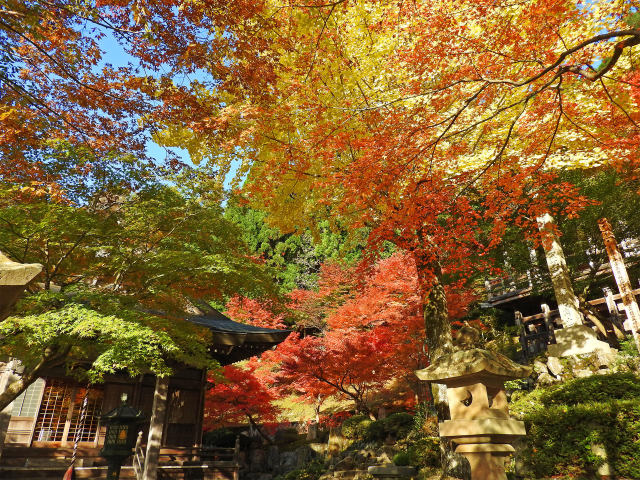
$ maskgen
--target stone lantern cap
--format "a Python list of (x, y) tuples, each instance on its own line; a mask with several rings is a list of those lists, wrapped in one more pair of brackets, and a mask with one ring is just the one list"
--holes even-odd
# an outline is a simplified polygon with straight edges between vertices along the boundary
[(433, 364), (426, 368), (415, 372), (419, 379), (427, 382), (448, 384), (453, 383), (471, 383), (488, 379), (505, 381), (511, 379), (528, 377), (531, 372), (531, 368), (516, 363), (503, 355), (482, 349), (464, 349), (440, 356)]
[(42, 269), (41, 264), (22, 264), (12, 261), (0, 252), (0, 285), (15, 286), (23, 286), (30, 282), (35, 276), (39, 274)]

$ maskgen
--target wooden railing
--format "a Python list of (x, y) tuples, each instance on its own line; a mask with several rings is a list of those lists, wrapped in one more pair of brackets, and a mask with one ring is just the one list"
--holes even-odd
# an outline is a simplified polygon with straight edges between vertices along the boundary
[[(559, 311), (550, 309), (547, 305), (543, 303), (541, 313), (525, 317), (519, 312), (515, 312), (515, 324), (520, 327), (520, 341), (524, 360), (533, 357), (547, 350), (547, 345), (555, 343), (555, 330), (562, 327)], [(617, 304), (621, 298), (620, 294), (613, 294), (610, 289), (605, 289), (604, 297), (588, 301), (589, 307), (599, 311), (607, 320), (607, 324), (603, 326), (608, 334), (614, 325), (622, 331), (630, 331), (630, 326), (625, 322), (626, 312)], [(636, 297), (640, 296), (640, 288), (633, 291)], [(585, 317), (585, 324), (590, 325), (589, 319)]]
[[(162, 447), (159, 454), (159, 469), (163, 470), (172, 469), (189, 470), (194, 469), (199, 470), (203, 468), (220, 468), (228, 471), (232, 474), (233, 480), (239, 480), (240, 441), (237, 436), (235, 448), (205, 447)], [(145, 449), (142, 443), (142, 432), (140, 432), (136, 445), (133, 457), (133, 467), (137, 480), (142, 480), (144, 471), (145, 461)]]
[[(194, 478), (224, 478), (230, 480), (239, 480), (240, 444), (238, 437), (234, 448), (200, 447), (161, 447), (159, 458), (159, 471), (163, 471), (163, 478), (181, 478), (189, 472), (203, 471)], [(63, 468), (60, 478), (69, 465), (73, 451), (71, 447), (50, 448), (40, 447), (15, 447), (9, 446), (4, 449), (0, 464), (0, 478), (16, 478), (31, 477), (31, 472), (38, 470), (52, 471)], [(94, 469), (98, 472), (104, 472), (106, 460), (99, 454), (99, 447), (80, 447), (78, 454), (79, 460), (76, 464), (76, 469), (86, 471)], [(144, 472), (146, 447), (142, 442), (142, 435), (139, 433), (132, 458), (132, 467), (123, 467), (133, 469), (137, 480), (142, 480)]]
[(145, 461), (145, 452), (142, 443), (143, 432), (141, 430), (138, 435), (134, 452), (133, 459), (133, 466), (136, 477), (137, 480), (142, 480), (144, 471)]

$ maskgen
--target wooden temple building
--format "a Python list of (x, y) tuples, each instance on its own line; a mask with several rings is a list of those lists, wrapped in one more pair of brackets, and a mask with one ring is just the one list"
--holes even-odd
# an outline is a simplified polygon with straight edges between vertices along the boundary
[[(143, 412), (147, 421), (141, 428), (142, 434), (139, 438), (143, 445), (155, 437), (160, 439), (161, 448), (152, 461), (159, 465), (158, 476), (146, 477), (123, 468), (121, 478), (214, 478), (197, 465), (206, 459), (206, 453), (201, 450), (204, 399), (207, 382), (207, 372), (201, 369), (177, 366), (169, 379), (157, 379), (150, 374), (133, 378), (123, 375), (113, 375), (105, 378), (104, 383), (88, 386), (66, 376), (63, 369), (51, 371), (34, 383), (13, 402), (10, 419), (0, 457), (0, 478), (62, 478), (63, 469), (69, 465), (77, 433), (80, 428), (76, 467), (76, 478), (104, 478), (105, 462), (98, 454), (104, 442), (105, 428), (100, 421), (100, 416), (119, 405), (122, 394), (127, 393), (127, 403)], [(259, 354), (277, 345), (289, 335), (290, 331), (261, 328), (233, 321), (217, 311), (212, 309), (187, 319), (208, 329), (214, 334), (210, 350), (212, 356), (224, 366)], [(201, 475), (189, 476), (181, 467), (186, 459)], [(237, 463), (229, 456), (226, 463), (235, 469), (235, 475), (225, 475), (237, 478)], [(42, 473), (48, 469), (56, 474), (49, 477), (33, 475), (36, 470)], [(86, 396), (87, 401), (84, 415), (80, 414)], [(135, 457), (133, 461), (144, 462), (144, 458)], [(144, 457), (144, 448), (135, 450)], [(150, 425), (157, 430), (149, 435)], [(216, 461), (222, 458), (219, 452), (215, 454)], [(163, 402), (158, 402), (159, 393)]]

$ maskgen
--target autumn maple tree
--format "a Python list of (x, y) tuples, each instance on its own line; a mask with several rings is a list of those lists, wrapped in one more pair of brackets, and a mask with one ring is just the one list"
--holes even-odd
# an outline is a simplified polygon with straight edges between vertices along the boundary
[(263, 430), (263, 424), (275, 421), (278, 411), (273, 402), (276, 398), (273, 392), (260, 378), (254, 374), (254, 368), (229, 365), (224, 367), (222, 373), (209, 379), (210, 386), (205, 395), (204, 429), (210, 429), (233, 425), (247, 421), (269, 442), (272, 442)]
[[(635, 1), (595, 2), (548, 0), (469, 0), (417, 2), (373, 1), (219, 1), (175, 2), (113, 1), (68, 5), (64, 2), (5, 2), (0, 11), (0, 71), (3, 87), (0, 93), (0, 177), (24, 193), (45, 191), (54, 199), (65, 196), (57, 160), (62, 157), (79, 182), (114, 165), (161, 168), (143, 155), (149, 137), (165, 147), (184, 147), (207, 176), (218, 182), (239, 161), (234, 185), (247, 178), (240, 195), (252, 206), (270, 213), (266, 220), (283, 232), (318, 235), (319, 224), (356, 236), (366, 232), (369, 269), (393, 247), (415, 271), (415, 298), (404, 294), (421, 315), (431, 361), (452, 349), (450, 310), (464, 311), (465, 295), (451, 296), (471, 286), (479, 272), (494, 272), (489, 251), (500, 243), (510, 224), (536, 242), (536, 218), (542, 214), (573, 217), (587, 202), (570, 183), (557, 178), (558, 169), (614, 166), (628, 179), (637, 176), (640, 92), (636, 45), (640, 42), (639, 17)], [(301, 339), (314, 355), (344, 355), (348, 336), (335, 333), (343, 329), (362, 341), (363, 349), (379, 348), (384, 360), (399, 311), (376, 304), (374, 294), (390, 294), (371, 285), (349, 299), (336, 290), (341, 303), (323, 311), (333, 299), (299, 291), (292, 299), (316, 315), (315, 324), (330, 326), (323, 339)], [(103, 65), (102, 35), (113, 37), (133, 60), (123, 67)], [(174, 248), (155, 274), (161, 286)], [(375, 381), (372, 365), (355, 369), (367, 373), (363, 386)], [(123, 266), (136, 247), (122, 243)], [(353, 326), (342, 311), (367, 320)], [(382, 325), (374, 316), (384, 311), (392, 320)], [(175, 156), (161, 166), (181, 168)], [(145, 223), (142, 214), (133, 223)]]
[[(374, 415), (372, 408), (377, 398), (383, 393), (398, 386), (398, 382), (412, 388), (414, 396), (422, 393), (413, 372), (426, 364), (424, 324), (415, 263), (409, 254), (397, 253), (376, 263), (360, 282), (354, 283), (356, 265), (350, 268), (331, 265), (324, 269), (319, 281), (319, 288), (305, 295), (298, 291), (291, 292), (295, 299), (289, 307), (309, 312), (309, 303), (313, 304), (317, 325), (321, 325), (322, 333), (314, 336), (292, 335), (272, 352), (265, 353), (261, 362), (274, 365), (267, 369), (266, 378), (284, 394), (293, 394), (319, 407), (325, 398), (335, 396), (352, 401), (357, 411)], [(335, 295), (345, 286), (345, 282), (351, 283), (349, 295)]]
[(280, 44), (278, 77), (271, 91), (278, 100), (267, 105), (249, 98), (236, 123), (251, 146), (244, 160), (251, 169), (245, 189), (253, 202), (265, 206), (272, 215), (271, 221), (285, 229), (313, 226), (320, 219), (338, 219), (350, 228), (368, 227), (370, 253), (390, 242), (413, 255), (417, 266), (430, 356), (434, 358), (452, 348), (444, 285), (463, 285), (479, 270), (490, 268), (485, 249), (498, 243), (507, 223), (518, 223), (534, 236), (536, 217), (545, 212), (573, 215), (584, 202), (570, 185), (555, 180), (553, 169), (563, 165), (578, 167), (633, 159), (633, 147), (618, 155), (613, 125), (634, 133), (633, 47), (639, 37), (631, 3), (583, 5), (571, 2), (529, 1), (517, 4), (490, 1), (419, 4), (339, 1), (330, 3), (314, 2), (274, 9), (274, 19), (286, 34), (273, 41)]
[[(151, 138), (169, 125), (185, 125), (193, 134), (214, 129), (220, 141), (229, 126), (221, 113), (220, 103), (233, 104), (235, 96), (251, 91), (258, 96), (271, 76), (270, 55), (257, 56), (255, 48), (265, 50), (267, 39), (255, 34), (262, 29), (269, 31), (269, 19), (263, 15), (264, 3), (251, 1), (162, 2), (132, 1), (69, 2), (59, 1), (6, 1), (0, 5), (0, 178), (39, 193), (65, 197), (59, 181), (69, 181), (61, 172), (51, 171), (42, 158), (43, 154), (64, 151), (72, 155), (78, 150), (90, 154), (78, 159), (75, 180), (82, 182), (83, 176), (98, 176), (101, 170), (130, 161), (122, 157), (132, 154), (141, 167), (151, 166), (155, 169), (180, 167), (180, 158), (167, 149), (167, 158), (152, 158), (145, 149)], [(228, 171), (228, 164), (219, 161), (218, 174)], [(179, 146), (189, 149), (189, 139), (184, 135)]]

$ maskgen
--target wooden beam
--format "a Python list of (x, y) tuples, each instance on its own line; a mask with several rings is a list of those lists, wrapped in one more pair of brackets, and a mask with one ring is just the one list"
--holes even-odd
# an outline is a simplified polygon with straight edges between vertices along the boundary
[(624, 260), (618, 248), (611, 226), (606, 218), (603, 218), (598, 221), (598, 225), (602, 234), (606, 249), (614, 276), (624, 305), (628, 324), (628, 328), (632, 333), (637, 348), (640, 352), (640, 309), (634, 295), (624, 262)]

